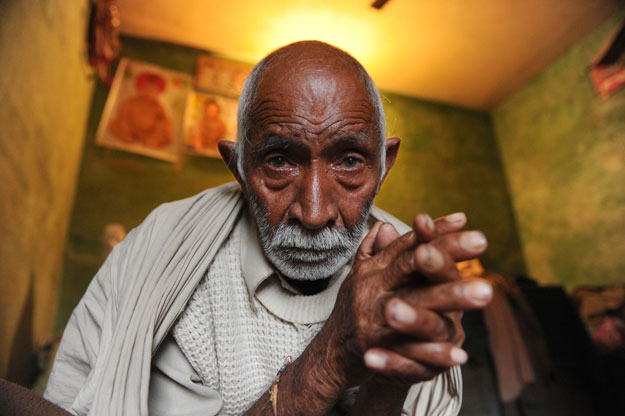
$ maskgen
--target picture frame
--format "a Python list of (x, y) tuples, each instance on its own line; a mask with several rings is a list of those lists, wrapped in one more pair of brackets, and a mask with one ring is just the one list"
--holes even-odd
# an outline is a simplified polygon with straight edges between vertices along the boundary
[(191, 91), (188, 96), (183, 125), (184, 153), (215, 158), (220, 158), (217, 143), (222, 140), (236, 141), (237, 115), (238, 100), (233, 97), (196, 91)]
[(194, 80), (195, 88), (200, 91), (233, 97), (239, 97), (243, 89), (244, 83), (252, 68), (252, 65), (241, 63), (231, 61), (208, 55), (198, 55), (196, 63), (196, 72)]
[(122, 58), (117, 68), (96, 135), (96, 143), (101, 146), (138, 154), (174, 163), (179, 161), (181, 154), (181, 129), (188, 94), (191, 89), (192, 77), (187, 74), (163, 68), (156, 65), (126, 58)]
[(602, 100), (607, 99), (625, 86), (625, 22), (623, 22), (612, 34), (602, 47), (589, 66), (589, 76), (592, 84), (595, 91)]

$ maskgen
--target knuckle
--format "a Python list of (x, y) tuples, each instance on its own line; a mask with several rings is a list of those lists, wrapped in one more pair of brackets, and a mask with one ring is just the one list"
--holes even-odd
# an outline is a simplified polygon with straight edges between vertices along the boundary
[(446, 318), (436, 313), (421, 313), (421, 322), (419, 322), (417, 331), (421, 334), (420, 338), (426, 339), (430, 341), (443, 341), (449, 339), (449, 328)]
[(456, 333), (453, 340), (453, 343), (458, 346), (461, 346), (464, 342), (466, 338), (466, 333), (462, 327), (457, 327), (456, 329)]
[(434, 332), (436, 341), (446, 341), (450, 339), (452, 335), (453, 330), (450, 326), (447, 320), (443, 316), (443, 319), (438, 320), (433, 332)]
[(414, 265), (414, 261), (412, 253), (403, 253), (391, 263), (391, 267), (387, 269), (386, 276), (386, 283), (391, 286), (394, 284), (398, 276), (404, 276), (412, 273)]
[(455, 316), (456, 314), (443, 315), (447, 324), (448, 330), (448, 334), (447, 341), (455, 345), (460, 345), (464, 342), (465, 336), (465, 332), (461, 324), (459, 316)]
[(445, 277), (449, 280), (453, 281), (458, 280), (461, 278), (455, 262), (452, 257), (446, 256), (446, 260), (445, 265), (440, 275)]
[(454, 331), (452, 322), (448, 317), (436, 314), (436, 319), (432, 319), (431, 329), (432, 339), (435, 341), (449, 341), (453, 336)]

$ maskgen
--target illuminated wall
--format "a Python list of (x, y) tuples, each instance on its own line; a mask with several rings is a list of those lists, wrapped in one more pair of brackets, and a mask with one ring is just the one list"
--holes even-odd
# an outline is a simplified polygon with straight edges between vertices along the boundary
[(0, 2), (0, 61), (3, 67), (0, 82), (0, 233), (0, 367), (0, 377), (27, 383), (34, 368), (32, 350), (51, 336), (63, 252), (74, 194), (92, 87), (84, 57), (84, 42), (86, 27), (86, 1), (51, 0), (43, 2), (4, 0)]
[(493, 113), (494, 124), (510, 188), (526, 261), (530, 274), (543, 283), (565, 284), (568, 288), (582, 284), (598, 285), (625, 281), (625, 90), (621, 90), (608, 101), (602, 102), (595, 96), (587, 75), (588, 65), (619, 22), (623, 20), (625, 14), (622, 10), (592, 34), (576, 45), (519, 92), (500, 105)]
[[(416, 212), (426, 211), (437, 217), (461, 209), (468, 213), (471, 227), (483, 229), (490, 239), (490, 250), (484, 258), (487, 266), (507, 274), (514, 274), (524, 271), (510, 206), (488, 114), (424, 101), (387, 93), (385, 103), (390, 134), (401, 136), (402, 142), (399, 159), (382, 189), (377, 204), (410, 224)], [(183, 168), (178, 171), (170, 164), (126, 153), (104, 149), (94, 145), (94, 136), (108, 90), (98, 85), (94, 95), (66, 257), (57, 324), (61, 328), (103, 260), (103, 252), (100, 240), (103, 228), (108, 222), (118, 222), (129, 228), (136, 226), (154, 208), (163, 202), (182, 198), (233, 179), (221, 160), (186, 156)], [(193, 73), (196, 55), (202, 51), (170, 44), (124, 37), (122, 55), (151, 62), (176, 70)]]
[(377, 200), (377, 204), (411, 225), (415, 213), (425, 211), (435, 217), (458, 211), (466, 212), (468, 219), (468, 227), (483, 230), (489, 241), (489, 248), (482, 257), (485, 267), (510, 276), (525, 272), (510, 202), (490, 119), (490, 114), (386, 93), (385, 107), (387, 114), (389, 134), (401, 137), (402, 142), (397, 163), (391, 172)]

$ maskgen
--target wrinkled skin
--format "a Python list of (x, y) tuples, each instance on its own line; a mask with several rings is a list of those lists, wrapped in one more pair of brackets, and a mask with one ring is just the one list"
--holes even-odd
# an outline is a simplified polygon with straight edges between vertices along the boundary
[[(278, 398), (278, 414), (324, 414), (349, 386), (362, 386), (353, 414), (399, 414), (409, 386), (428, 379), (466, 360), (466, 353), (459, 348), (465, 336), (460, 323), (462, 311), (483, 307), (490, 301), (492, 291), (486, 282), (462, 282), (454, 262), (475, 257), (486, 249), (486, 240), (480, 232), (462, 232), (467, 217), (459, 213), (433, 221), (425, 214), (415, 215), (413, 230), (400, 237), (392, 225), (379, 222), (370, 230), (360, 247), (351, 271), (341, 287), (333, 312), (321, 331), (304, 352), (282, 375)], [(237, 170), (231, 142), (220, 142), (220, 151), (247, 195), (252, 194), (267, 208), (271, 225), (275, 227), (282, 222), (295, 221), (312, 230), (324, 227), (353, 227), (393, 165), (399, 148), (399, 138), (386, 139), (386, 168), (382, 173), (374, 109), (358, 74), (345, 58), (326, 45), (308, 42), (291, 45), (277, 55), (262, 77), (253, 107), (252, 124), (245, 161), (245, 182)], [(273, 414), (266, 393), (247, 414)]]
[[(435, 226), (427, 215), (421, 214), (415, 218), (415, 230), (399, 238), (393, 227), (387, 224), (378, 223), (363, 241), (350, 275), (342, 287), (339, 296), (352, 302), (339, 303), (327, 325), (333, 325), (336, 316), (338, 328), (344, 327), (346, 322), (351, 322), (352, 333), (345, 337), (345, 350), (349, 351), (352, 357), (361, 356), (366, 352), (380, 354), (386, 360), (384, 368), (380, 368), (367, 360), (363, 363), (383, 374), (387, 383), (398, 385), (409, 385), (429, 379), (449, 367), (463, 362), (452, 357), (451, 351), (464, 340), (464, 332), (460, 324), (461, 311), (482, 306), (489, 296), (477, 297), (466, 296), (465, 290), (472, 286), (461, 281), (454, 262), (470, 258), (486, 246), (462, 247), (463, 233), (456, 232), (465, 220), (453, 223), (444, 218), (437, 220)], [(348, 376), (347, 385), (361, 384), (363, 380), (358, 377), (354, 380)], [(401, 320), (401, 307), (409, 309), (402, 315), (411, 318), (412, 323)], [(363, 378), (367, 377), (368, 369), (363, 366)], [(357, 359), (352, 368), (358, 368)]]
[[(290, 220), (297, 221), (307, 228), (316, 229), (327, 225), (353, 227), (366, 203), (376, 192), (380, 172), (379, 149), (375, 138), (373, 108), (361, 82), (349, 71), (339, 71), (330, 76), (336, 68), (336, 61), (325, 60), (305, 61), (284, 74), (280, 71), (268, 71), (264, 74), (252, 116), (254, 121), (246, 164), (247, 186), (269, 210), (269, 223), (274, 226)], [(399, 140), (393, 140), (388, 145), (394, 158)]]

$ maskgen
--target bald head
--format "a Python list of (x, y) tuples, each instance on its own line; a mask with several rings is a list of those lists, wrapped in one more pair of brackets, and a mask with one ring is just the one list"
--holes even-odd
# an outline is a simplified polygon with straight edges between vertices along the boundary
[[(302, 41), (287, 45), (271, 53), (255, 66), (247, 79), (239, 102), (237, 142), (237, 165), (239, 173), (244, 180), (245, 174), (244, 160), (255, 115), (255, 111), (265, 98), (267, 91), (271, 91), (277, 85), (289, 85), (285, 94), (299, 94), (302, 100), (312, 100), (322, 95), (331, 104), (333, 100), (337, 100), (356, 89), (362, 89), (368, 98), (368, 103), (359, 103), (360, 106), (369, 106), (373, 116), (374, 130), (379, 141), (382, 166), (381, 172), (384, 172), (384, 155), (385, 117), (379, 93), (373, 81), (359, 62), (349, 54), (331, 45), (317, 41)], [(327, 111), (327, 108), (318, 108), (318, 111)], [(324, 116), (319, 114), (310, 114), (310, 116)]]

